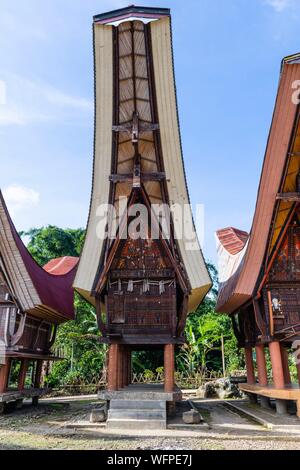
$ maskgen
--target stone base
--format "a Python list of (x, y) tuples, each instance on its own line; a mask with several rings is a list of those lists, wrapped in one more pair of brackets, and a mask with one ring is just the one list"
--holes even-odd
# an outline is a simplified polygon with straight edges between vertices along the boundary
[(276, 399), (275, 401), (276, 405), (276, 411), (278, 415), (287, 415), (288, 413), (287, 405), (287, 401), (283, 400)]
[(183, 413), (182, 416), (183, 422), (186, 424), (200, 424), (202, 420), (202, 418), (199, 412), (193, 409), (191, 410)]
[(100, 409), (93, 409), (90, 414), (90, 418), (89, 419), (90, 423), (101, 423), (106, 421), (107, 417), (106, 407), (104, 407)]
[(99, 399), (108, 401), (113, 400), (155, 400), (162, 400), (166, 402), (174, 402), (182, 400), (182, 394), (181, 390), (176, 386), (174, 392), (164, 392), (163, 386), (159, 384), (134, 384), (117, 391), (110, 391), (106, 390), (98, 392), (98, 397)]
[(99, 399), (108, 401), (108, 410), (107, 429), (138, 429), (142, 430), (149, 429), (166, 429), (167, 421), (167, 408), (174, 408), (176, 401), (180, 401), (182, 397), (181, 389), (177, 388), (174, 392), (166, 393), (162, 385), (158, 384), (129, 385), (122, 390), (114, 391), (102, 391), (98, 393)]
[(261, 408), (266, 409), (270, 409), (271, 407), (270, 403), (270, 399), (267, 397), (261, 396), (260, 399), (260, 404)]

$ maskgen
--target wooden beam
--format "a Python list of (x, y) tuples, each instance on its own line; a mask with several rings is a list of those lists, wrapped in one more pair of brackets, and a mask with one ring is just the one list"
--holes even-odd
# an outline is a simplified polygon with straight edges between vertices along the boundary
[(5, 364), (1, 365), (0, 366), (0, 393), (2, 393), (6, 392), (8, 385), (10, 370), (10, 359), (7, 359)]
[(26, 373), (27, 373), (28, 365), (28, 361), (27, 359), (23, 359), (21, 362), (21, 366), (18, 379), (18, 389), (19, 391), (24, 389), (25, 385)]
[(300, 202), (300, 193), (296, 192), (288, 192), (286, 193), (278, 193), (276, 197), (276, 200), (281, 200), (287, 202)]
[[(160, 181), (165, 180), (166, 176), (164, 172), (154, 172), (152, 173), (141, 173), (141, 179), (143, 182), (152, 181)], [(109, 180), (114, 183), (118, 183), (127, 182), (132, 183), (133, 179), (133, 175), (130, 173), (126, 173), (124, 174), (112, 174), (109, 176)]]
[(273, 311), (272, 304), (271, 293), (268, 289), (267, 294), (268, 301), (269, 317), (270, 335), (273, 336), (274, 334), (274, 324)]
[(164, 347), (164, 377), (165, 375), (164, 382), (164, 390), (167, 394), (174, 391), (175, 381), (174, 372), (175, 374), (175, 357), (174, 344), (166, 344)]

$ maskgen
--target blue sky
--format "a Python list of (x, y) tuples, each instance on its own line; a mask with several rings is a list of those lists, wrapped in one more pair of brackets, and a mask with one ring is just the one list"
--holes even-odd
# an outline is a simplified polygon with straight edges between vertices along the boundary
[[(191, 201), (205, 204), (205, 236), (204, 253), (206, 257), (216, 261), (214, 230), (227, 226), (250, 230), (263, 157), (278, 84), (280, 62), (283, 56), (300, 51), (299, 27), (300, 15), (300, 0), (149, 0), (145, 2), (141, 0), (136, 4), (150, 6), (163, 6), (172, 8), (176, 79), (184, 155)], [(0, 0), (0, 186), (5, 192), (17, 229), (53, 224), (64, 227), (84, 227), (87, 219), (91, 186), (93, 135), (93, 85), (92, 16), (101, 12), (128, 5), (128, 0), (43, 0), (12, 1)]]

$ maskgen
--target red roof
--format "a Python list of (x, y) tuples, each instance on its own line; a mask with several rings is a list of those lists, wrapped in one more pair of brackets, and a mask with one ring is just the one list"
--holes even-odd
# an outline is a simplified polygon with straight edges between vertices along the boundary
[(232, 313), (237, 310), (252, 297), (258, 280), (266, 251), (270, 229), (277, 200), (276, 198), (279, 190), (289, 150), (290, 142), (294, 131), (295, 121), (298, 112), (298, 108), (291, 98), (294, 83), (300, 76), (300, 54), (292, 59), (284, 60), (282, 68), (278, 91), (262, 171), (252, 226), (246, 251), (236, 271), (227, 281), (220, 285), (216, 311), (224, 313)]
[(53, 275), (59, 276), (62, 275), (69, 273), (77, 264), (79, 260), (79, 258), (77, 257), (65, 256), (64, 257), (54, 258), (56, 259), (51, 259), (43, 268), (44, 270)]
[[(78, 259), (73, 257), (65, 257), (65, 261), (60, 264), (60, 261), (52, 260), (46, 265), (46, 269), (44, 269), (36, 262), (27, 249), (19, 235), (14, 225), (10, 216), (1, 192), (0, 193), (0, 198), (6, 213), (8, 222), (10, 226), (11, 233), (14, 239), (21, 257), (28, 273), (40, 298), (42, 305), (55, 311), (60, 316), (66, 319), (74, 319), (74, 292), (72, 287), (77, 268)], [(55, 273), (50, 273), (48, 266), (50, 262), (54, 269)]]
[(221, 229), (216, 232), (217, 236), (221, 243), (228, 252), (232, 255), (239, 253), (244, 247), (248, 239), (249, 235), (246, 231), (244, 231), (231, 227), (227, 228)]

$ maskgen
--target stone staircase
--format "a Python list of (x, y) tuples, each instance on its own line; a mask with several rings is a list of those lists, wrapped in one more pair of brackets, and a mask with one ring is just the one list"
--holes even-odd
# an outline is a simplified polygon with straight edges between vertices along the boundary
[(117, 428), (124, 429), (166, 429), (167, 418), (166, 405), (166, 401), (164, 400), (120, 399), (111, 399), (109, 407), (107, 421), (107, 429), (113, 429)]

